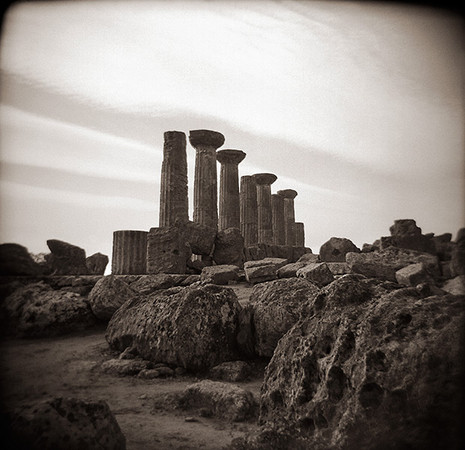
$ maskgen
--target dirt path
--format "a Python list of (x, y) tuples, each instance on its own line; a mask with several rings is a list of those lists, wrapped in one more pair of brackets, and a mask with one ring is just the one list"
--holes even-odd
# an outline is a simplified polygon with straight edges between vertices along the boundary
[[(232, 439), (256, 428), (255, 422), (239, 423), (228, 423), (219, 421), (212, 418), (194, 417), (194, 422), (186, 421), (189, 412), (165, 407), (163, 400), (166, 395), (182, 391), (188, 385), (196, 381), (195, 377), (185, 376), (167, 379), (144, 380), (133, 377), (117, 377), (101, 372), (100, 366), (102, 362), (113, 357), (105, 340), (105, 329), (101, 328), (84, 333), (49, 339), (21, 340), (5, 340), (0, 343), (1, 380), (3, 403), (7, 409), (30, 403), (36, 400), (62, 396), (75, 397), (90, 400), (105, 400), (109, 405), (126, 437), (128, 450), (173, 449), (220, 449), (230, 443)], [(237, 384), (252, 391), (257, 399), (259, 394), (261, 379), (257, 378), (250, 381)]]

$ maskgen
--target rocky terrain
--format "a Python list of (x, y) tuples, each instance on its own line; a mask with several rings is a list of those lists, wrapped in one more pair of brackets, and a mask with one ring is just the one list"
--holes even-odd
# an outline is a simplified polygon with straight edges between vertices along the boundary
[(88, 258), (80, 248), (57, 240), (49, 241), (50, 255), (32, 256), (18, 244), (1, 244), (0, 319), (2, 323), (2, 426), (11, 448), (205, 449), (463, 449), (465, 350), (465, 229), (460, 229), (454, 240), (451, 235), (424, 234), (413, 220), (396, 220), (389, 235), (359, 249), (349, 239), (332, 237), (317, 254), (307, 253), (291, 260), (274, 255), (250, 258), (224, 255), (224, 263), (200, 268), (197, 274), (103, 275), (108, 259), (98, 253)]

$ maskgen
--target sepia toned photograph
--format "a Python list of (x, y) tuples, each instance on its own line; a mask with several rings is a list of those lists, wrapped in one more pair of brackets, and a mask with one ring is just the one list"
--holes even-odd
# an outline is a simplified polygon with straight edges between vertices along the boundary
[(465, 450), (465, 56), (464, 15), (457, 3), (329, 0), (23, 0), (3, 4), (0, 42), (0, 444), (7, 450)]

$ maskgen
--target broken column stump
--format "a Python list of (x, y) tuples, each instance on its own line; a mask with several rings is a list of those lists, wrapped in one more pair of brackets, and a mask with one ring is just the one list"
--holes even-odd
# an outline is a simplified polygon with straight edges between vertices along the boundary
[(146, 231), (132, 230), (118, 230), (113, 233), (112, 265), (111, 268), (112, 274), (120, 275), (133, 274), (146, 274), (147, 233)]

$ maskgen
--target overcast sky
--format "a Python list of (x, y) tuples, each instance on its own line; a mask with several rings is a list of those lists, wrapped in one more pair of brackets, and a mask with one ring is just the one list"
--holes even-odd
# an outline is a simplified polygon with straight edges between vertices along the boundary
[[(267, 171), (279, 176), (271, 190), (296, 189), (296, 220), (305, 223), (306, 243), (315, 252), (332, 236), (349, 238), (358, 246), (388, 234), (394, 219), (413, 218), (425, 233), (455, 232), (465, 225), (464, 176), (464, 102), (463, 91), (464, 43), (461, 18), (450, 11), (392, 3), (289, 1), (127, 1), (19, 2), (10, 8), (4, 18), (1, 46), (0, 150), (1, 154), (0, 242), (18, 242), (35, 253), (48, 251), (45, 241), (54, 237), (83, 247), (89, 255), (99, 251), (111, 256), (112, 231), (122, 229), (146, 230), (158, 225), (159, 189), (164, 130), (212, 129), (225, 134), (225, 148), (241, 149), (248, 154), (239, 167), (240, 176)], [(194, 150), (188, 145), (190, 215), (192, 219)]]

